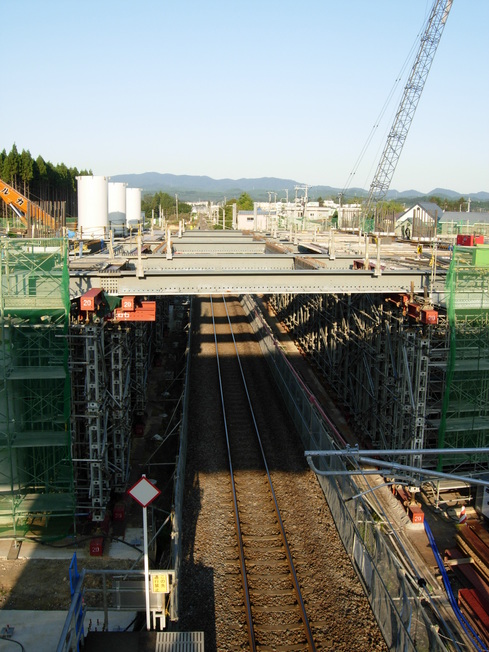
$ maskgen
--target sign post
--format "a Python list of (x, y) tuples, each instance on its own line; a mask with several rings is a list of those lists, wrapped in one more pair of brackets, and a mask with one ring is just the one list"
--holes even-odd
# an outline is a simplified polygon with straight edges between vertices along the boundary
[(161, 491), (156, 487), (146, 478), (145, 473), (127, 492), (143, 507), (143, 541), (144, 563), (145, 594), (146, 608), (146, 622), (147, 630), (151, 631), (150, 608), (149, 573), (148, 544), (147, 519), (147, 507), (156, 497), (160, 495)]

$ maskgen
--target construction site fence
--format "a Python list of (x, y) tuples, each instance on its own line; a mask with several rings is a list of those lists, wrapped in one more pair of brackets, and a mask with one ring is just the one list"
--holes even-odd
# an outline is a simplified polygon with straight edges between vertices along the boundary
[[(182, 406), (182, 419), (180, 429), (180, 441), (174, 484), (174, 500), (171, 542), (171, 567), (175, 569), (175, 584), (172, 593), (172, 598), (170, 608), (170, 620), (178, 620), (179, 610), (179, 581), (182, 562), (183, 511), (184, 490), (188, 434), (189, 393), (190, 363), (191, 358), (190, 353), (192, 328), (189, 328), (186, 349), (186, 364)], [(192, 299), (190, 324), (194, 324), (193, 315), (194, 303)]]
[[(401, 563), (392, 553), (384, 539), (378, 523), (373, 518), (368, 506), (359, 494), (359, 489), (351, 476), (317, 475), (345, 549), (363, 585), (374, 615), (389, 649), (410, 652), (417, 650), (442, 651), (446, 649), (420, 599), (420, 593), (408, 577)], [(315, 451), (338, 449), (332, 438), (333, 426), (328, 421), (314, 397), (296, 373), (251, 296), (242, 296), (242, 303), (259, 341), (261, 348), (302, 440), (304, 450)], [(339, 456), (315, 458), (314, 463), (320, 472), (347, 470)]]

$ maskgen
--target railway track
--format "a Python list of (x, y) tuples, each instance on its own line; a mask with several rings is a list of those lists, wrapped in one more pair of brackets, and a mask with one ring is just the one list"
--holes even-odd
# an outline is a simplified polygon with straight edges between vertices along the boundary
[[(268, 367), (238, 298), (226, 297), (227, 313), (222, 298), (194, 299), (192, 314), (192, 343), (190, 373), (189, 430), (183, 532), (183, 564), (179, 582), (179, 631), (204, 631), (206, 652), (232, 652), (236, 650), (333, 650), (337, 652), (385, 652), (386, 648), (364, 593), (336, 531), (335, 525), (316, 477), (307, 466), (298, 434), (272, 379)], [(297, 594), (281, 535), (281, 524), (285, 532), (302, 600)], [(251, 414), (236, 355), (235, 344), (238, 350), (254, 415)], [(239, 514), (239, 528), (243, 549), (239, 552), (235, 512)], [(301, 600), (307, 615), (312, 644), (301, 611)], [(280, 509), (280, 520), (273, 506), (273, 493)], [(226, 440), (224, 413), (229, 434), (229, 448)], [(255, 422), (261, 439), (261, 446), (256, 437)], [(229, 468), (229, 457), (232, 462), (233, 484)], [(266, 473), (266, 465), (272, 482), (273, 492)], [(230, 331), (229, 320), (233, 325), (234, 341)], [(265, 467), (261, 447), (267, 461)]]
[[(289, 650), (312, 650), (316, 649), (276, 496), (247, 383), (225, 297), (218, 301), (211, 300), (213, 326), (226, 447), (228, 452), (230, 486), (234, 510), (238, 557), (243, 593), (248, 643), (251, 650), (273, 650), (282, 647), (286, 641)], [(229, 341), (234, 346), (234, 355), (229, 355)]]

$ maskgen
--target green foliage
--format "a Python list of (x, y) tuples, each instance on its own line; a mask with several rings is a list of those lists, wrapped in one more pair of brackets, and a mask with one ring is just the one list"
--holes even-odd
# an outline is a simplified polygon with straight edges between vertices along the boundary
[(240, 196), (237, 201), (237, 210), (254, 210), (254, 204), (253, 200), (249, 194), (244, 191)]
[(404, 212), (405, 208), (404, 204), (398, 201), (394, 200), (389, 200), (387, 201), (378, 202), (376, 208), (377, 214), (384, 215), (390, 215)]
[(91, 171), (80, 171), (76, 168), (69, 168), (63, 163), (55, 165), (45, 161), (40, 155), (34, 160), (29, 150), (23, 150), (19, 153), (15, 143), (8, 154), (5, 149), (0, 154), (0, 178), (13, 187), (25, 196), (36, 201), (66, 201), (66, 211), (67, 217), (77, 214), (76, 177), (83, 175), (92, 174)]
[(442, 210), (447, 211), (452, 211), (467, 210), (467, 203), (464, 197), (460, 197), (455, 199), (449, 199), (445, 197), (439, 197), (434, 195), (428, 197), (425, 201), (434, 203), (438, 205)]
[(30, 152), (23, 150), (20, 156), (20, 176), (23, 182), (23, 191), (25, 196), (27, 193), (27, 189), (29, 184), (33, 178), (34, 172), (34, 161), (31, 156)]
[[(150, 219), (154, 213), (155, 218), (159, 217), (160, 206), (163, 211), (166, 220), (173, 221), (177, 219), (177, 198), (164, 192), (158, 192), (152, 195), (143, 195), (141, 209), (145, 214), (147, 219)], [(191, 205), (185, 202), (178, 200), (178, 216), (189, 215), (192, 209)]]
[(20, 169), (20, 156), (17, 149), (15, 142), (4, 164), (4, 168), (8, 176), (7, 182), (11, 185), (16, 184), (17, 179)]

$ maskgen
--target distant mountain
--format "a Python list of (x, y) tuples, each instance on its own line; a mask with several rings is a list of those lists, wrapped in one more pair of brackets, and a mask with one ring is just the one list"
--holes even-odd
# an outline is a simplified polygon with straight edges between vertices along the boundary
[(448, 199), (456, 199), (461, 196), (463, 196), (458, 193), (454, 191), (447, 189), (440, 188), (436, 188), (430, 192), (428, 196), (434, 196), (445, 197)]
[(127, 183), (132, 187), (138, 187), (147, 192), (166, 192), (170, 194), (178, 193), (182, 200), (195, 200), (196, 198), (209, 199), (228, 197), (237, 197), (245, 191), (255, 198), (265, 196), (268, 200), (268, 192), (276, 192), (279, 198), (285, 197), (285, 191), (293, 192), (296, 185), (304, 185), (293, 180), (270, 177), (232, 179), (226, 178), (217, 180), (207, 176), (199, 176), (164, 174), (153, 172), (149, 173), (117, 175), (109, 178), (113, 181)]
[(440, 188), (436, 188), (430, 192), (428, 196), (433, 196), (445, 197), (449, 199), (457, 199), (463, 197), (466, 199), (470, 198), (475, 201), (489, 201), (489, 192), (485, 192), (483, 191), (475, 193), (458, 193), (454, 191)]
[(413, 189), (405, 191), (400, 192), (394, 189), (388, 191), (387, 196), (388, 199), (392, 199), (402, 201), (413, 198), (417, 198), (423, 194)]
[[(288, 179), (272, 177), (230, 179), (214, 179), (208, 176), (180, 175), (152, 172), (137, 174), (123, 174), (110, 177), (113, 182), (125, 182), (131, 187), (140, 187), (144, 193), (165, 192), (169, 194), (178, 194), (180, 199), (184, 201), (196, 201), (200, 199), (221, 200), (225, 198), (239, 197), (243, 192), (247, 192), (256, 200), (267, 200), (270, 193), (277, 193), (277, 199), (285, 198), (288, 190), (289, 199), (295, 198), (295, 187), (304, 187), (306, 183)], [(444, 197), (448, 199), (455, 199), (460, 197), (469, 198), (475, 201), (489, 201), (489, 192), (483, 192), (463, 194), (448, 189), (436, 188), (429, 193), (422, 193), (413, 189), (405, 191), (389, 190), (387, 198), (402, 201), (417, 199), (432, 196)], [(325, 185), (308, 186), (310, 198), (316, 198), (320, 196), (324, 198), (337, 197), (342, 189)], [(368, 196), (368, 191), (360, 188), (349, 188), (345, 193), (345, 197), (355, 197), (362, 198)]]

